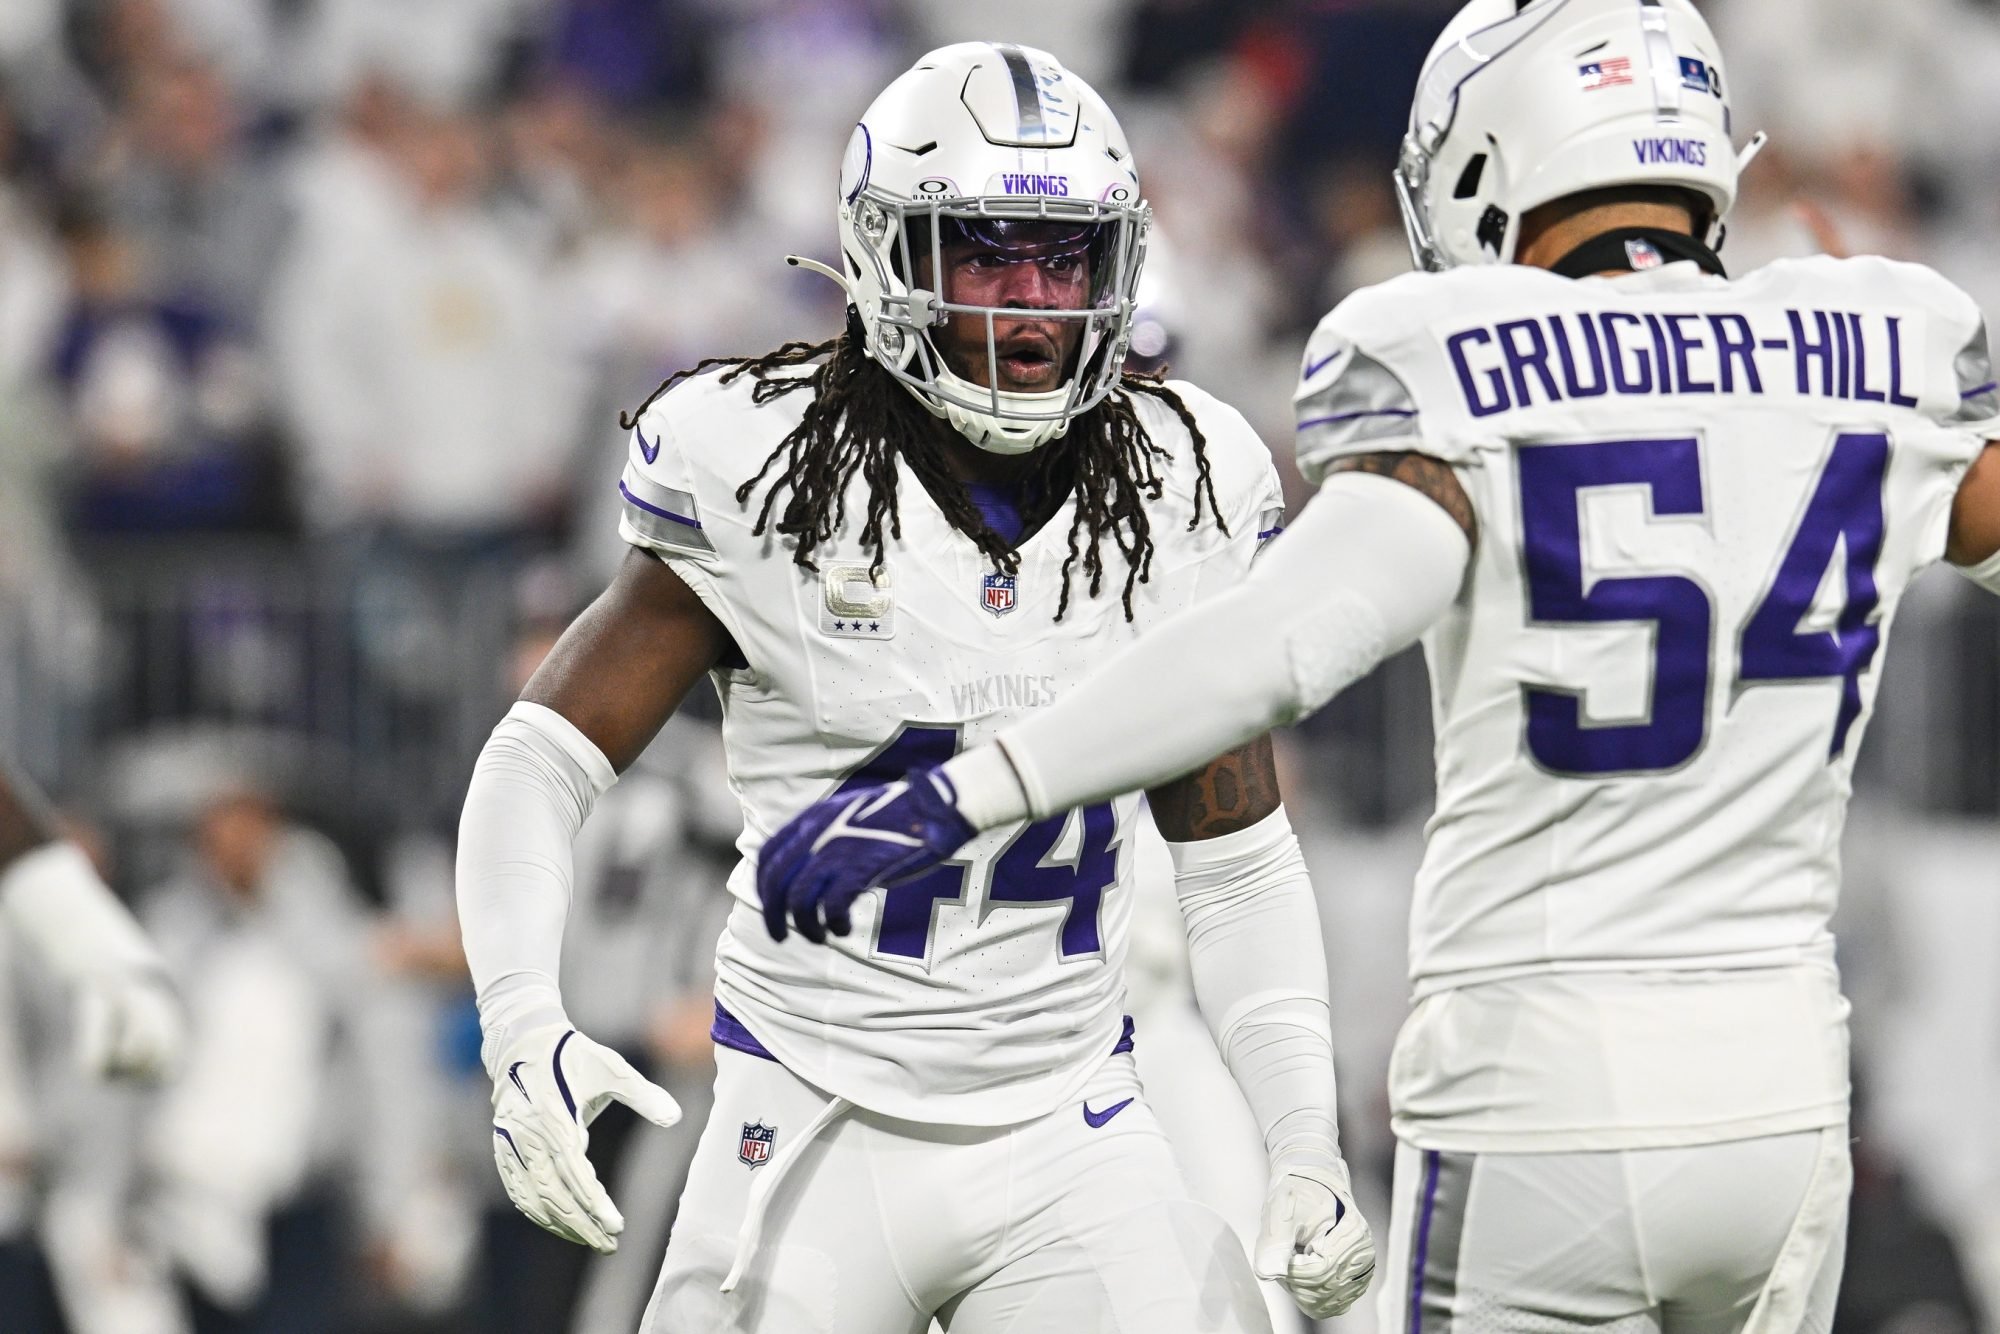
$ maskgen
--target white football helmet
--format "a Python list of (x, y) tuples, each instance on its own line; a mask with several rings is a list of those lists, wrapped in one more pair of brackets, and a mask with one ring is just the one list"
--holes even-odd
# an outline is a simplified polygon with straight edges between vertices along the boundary
[(1472, 0), (1449, 25), (1426, 60), (1396, 175), (1397, 190), (1415, 262), (1425, 270), (1514, 261), (1524, 214), (1537, 207), (1572, 195), (1619, 186), (1677, 186), (1696, 193), (1713, 206), (1704, 241), (1719, 248), (1740, 172), (1763, 144), (1762, 135), (1738, 153), (1719, 46), (1691, 0)]
[[(1150, 216), (1124, 134), (1099, 94), (1043, 51), (1005, 44), (963, 43), (934, 50), (889, 86), (868, 109), (851, 138), (841, 172), (839, 223), (845, 286), (864, 333), (867, 352), (926, 406), (980, 447), (1001, 454), (1025, 453), (1063, 434), (1073, 418), (1101, 402), (1116, 384), (1126, 352)], [(1037, 318), (1081, 325), (1081, 337), (1062, 387), (1038, 394), (1002, 391), (993, 322), (1019, 311), (953, 301), (951, 292), (916, 287), (920, 259), (929, 258), (931, 275), (943, 274), (946, 240), (968, 234), (1003, 248), (1026, 240), (1045, 251), (1052, 237), (1090, 262), (1089, 303), (1083, 308), (1037, 312)], [(954, 316), (985, 320), (988, 385), (957, 375), (945, 362), (932, 333)]]

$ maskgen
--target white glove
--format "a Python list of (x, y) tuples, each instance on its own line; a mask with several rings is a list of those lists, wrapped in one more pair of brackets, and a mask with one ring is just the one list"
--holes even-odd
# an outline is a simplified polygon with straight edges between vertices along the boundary
[(77, 982), (75, 1046), (78, 1065), (86, 1074), (101, 1078), (134, 1078), (153, 1082), (166, 1078), (179, 1066), (185, 1045), (185, 1017), (178, 996), (163, 975), (147, 971), (93, 975)]
[(643, 1078), (623, 1057), (562, 1023), (537, 1027), (510, 1037), (494, 1065), (494, 1153), (502, 1181), (513, 1204), (535, 1223), (558, 1236), (607, 1254), (615, 1251), (624, 1220), (601, 1185), (587, 1157), (587, 1127), (610, 1102), (619, 1101), (662, 1128), (673, 1126), (682, 1116), (676, 1101), (663, 1089)]
[(1343, 1314), (1365, 1293), (1375, 1269), (1375, 1252), (1371, 1231), (1355, 1204), (1347, 1167), (1336, 1158), (1331, 1167), (1298, 1164), (1275, 1174), (1268, 1189), (1253, 1263), (1257, 1276), (1280, 1282), (1307, 1316), (1316, 1320)]

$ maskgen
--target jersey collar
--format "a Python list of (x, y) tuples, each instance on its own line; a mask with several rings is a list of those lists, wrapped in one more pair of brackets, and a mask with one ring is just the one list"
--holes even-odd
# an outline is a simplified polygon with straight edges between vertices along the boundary
[(1646, 227), (1618, 229), (1601, 234), (1577, 247), (1551, 268), (1558, 275), (1574, 279), (1619, 272), (1651, 272), (1681, 261), (1692, 262), (1707, 274), (1726, 279), (1728, 275), (1718, 255), (1690, 235)]

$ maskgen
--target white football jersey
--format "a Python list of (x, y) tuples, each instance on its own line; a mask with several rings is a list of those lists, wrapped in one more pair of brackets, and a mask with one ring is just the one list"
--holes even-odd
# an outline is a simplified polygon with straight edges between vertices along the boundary
[[(1910, 580), (1943, 554), (1952, 499), (1999, 406), (1975, 303), (1928, 269), (1876, 259), (1783, 261), (1731, 282), (1686, 263), (1580, 282), (1518, 265), (1408, 276), (1353, 296), (1325, 320), (1309, 346), (1298, 400), (1300, 466), (1315, 481), (1341, 456), (1413, 449), (1453, 463), (1478, 516), (1477, 548), (1458, 603), (1424, 640), (1433, 683), (1438, 793), (1413, 909), (1411, 969), (1419, 1004), (1398, 1051), (1399, 1129), (1430, 1119), (1575, 1143), (1568, 1130), (1654, 1123), (1659, 1143), (1701, 1134), (1776, 1133), (1845, 1115), (1845, 1032), (1829, 933), (1846, 799), (1895, 609)], [(1732, 1080), (1777, 1090), (1753, 1107)], [(1517, 1110), (1561, 1097), (1567, 1118)]]
[(950, 526), (912, 471), (898, 466), (900, 533), (890, 530), (879, 576), (858, 536), (869, 510), (865, 480), (851, 482), (843, 527), (815, 553), (817, 573), (794, 564), (790, 540), (752, 533), (771, 478), (741, 501), (736, 493), (801, 419), (810, 389), (753, 405), (749, 376), (726, 385), (709, 372), (659, 398), (637, 423), (623, 482), (625, 540), (661, 556), (730, 631), (743, 662), (717, 671), (729, 772), (746, 818), (732, 890), (738, 900), (717, 950), (717, 999), (769, 1053), (809, 1083), (882, 1114), (935, 1123), (996, 1126), (1043, 1115), (1073, 1097), (1122, 1038), (1123, 972), (1137, 796), (982, 835), (952, 864), (856, 902), (853, 934), (816, 946), (795, 934), (773, 943), (758, 912), (753, 863), (761, 843), (801, 809), (845, 785), (889, 781), (916, 765), (939, 763), (1051, 700), (1152, 623), (1242, 578), (1261, 539), (1277, 529), (1282, 504), (1271, 456), (1239, 414), (1189, 384), (1173, 384), (1203, 430), (1222, 525), (1206, 503), (1196, 524), (1198, 472), (1189, 432), (1166, 404), (1138, 395), (1138, 412), (1162, 456), (1163, 495), (1147, 505), (1156, 554), (1128, 624), (1121, 600), (1126, 564), (1107, 534), (1103, 587), (1095, 597), (1077, 558), (1068, 610), (1056, 621), (1075, 510), (1072, 501), (1022, 544), (1019, 573), (1000, 576), (969, 539)]

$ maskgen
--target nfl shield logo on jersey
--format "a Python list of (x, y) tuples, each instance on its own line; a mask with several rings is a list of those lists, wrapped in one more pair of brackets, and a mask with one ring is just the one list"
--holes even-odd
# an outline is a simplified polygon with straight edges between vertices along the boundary
[(758, 1123), (744, 1123), (739, 1148), (739, 1160), (747, 1166), (754, 1168), (768, 1161), (772, 1153), (775, 1136), (775, 1128)]
[(986, 611), (996, 616), (1011, 612), (1016, 606), (1016, 576), (995, 572), (990, 572), (984, 575), (982, 583), (982, 605)]

